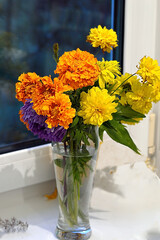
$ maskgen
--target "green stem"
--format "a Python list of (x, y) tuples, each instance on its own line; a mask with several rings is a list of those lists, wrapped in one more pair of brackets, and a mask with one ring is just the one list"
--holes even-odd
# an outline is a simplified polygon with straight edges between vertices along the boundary
[[(86, 156), (84, 155), (81, 160), (79, 154), (83, 154), (80, 152), (77, 155), (77, 150), (80, 150), (80, 143), (77, 143), (77, 142), (71, 135), (68, 144), (70, 148), (69, 156), (64, 158), (63, 159), (64, 174), (63, 175), (63, 195), (61, 198), (59, 197), (60, 206), (67, 223), (70, 227), (77, 225), (80, 218), (85, 221), (86, 221), (87, 217), (80, 208), (79, 203), (80, 197), (81, 177), (85, 177), (85, 168), (87, 168), (88, 164), (88, 157), (87, 159), (88, 153), (86, 149)], [(85, 152), (85, 149), (83, 149), (83, 152)], [(65, 148), (65, 143), (64, 146)], [(83, 170), (84, 172), (81, 171)]]
[(77, 145), (76, 141), (71, 138), (70, 141), (71, 139), (71, 163), (72, 167), (73, 183), (72, 188), (73, 186), (72, 191), (73, 191), (72, 195), (73, 199), (72, 198), (73, 204), (73, 211), (74, 219), (77, 224), (78, 221), (78, 197), (77, 184), (78, 184), (75, 179), (74, 176), (74, 165), (73, 167), (74, 161), (78, 160), (76, 158), (77, 151), (76, 147), (77, 149)]
[(102, 49), (98, 49), (98, 50), (95, 54), (94, 56), (96, 57), (101, 50)]
[(69, 175), (71, 176), (68, 176), (68, 191), (67, 195), (68, 201), (68, 212), (71, 218), (75, 225), (77, 223), (77, 219), (76, 219), (74, 211), (75, 211), (75, 207), (74, 204), (75, 206), (74, 199), (74, 186), (73, 177), (72, 179), (73, 175)]
[(125, 82), (136, 74), (135, 72), (134, 74), (133, 74), (126, 79), (113, 91), (110, 95), (113, 95)]
[[(67, 168), (63, 178), (63, 191), (64, 189), (63, 196), (63, 202), (60, 198), (60, 202), (61, 208), (63, 213), (66, 218), (66, 220), (71, 227), (78, 224), (78, 209), (79, 191), (79, 187), (74, 175), (74, 162), (77, 161), (76, 156), (76, 151), (77, 145), (75, 141), (70, 136), (70, 143), (69, 141), (70, 147), (70, 156), (67, 160)], [(63, 160), (66, 161), (66, 159)]]
[[(67, 165), (66, 161), (66, 157), (64, 155), (63, 158), (63, 165), (64, 171), (63, 182), (64, 190), (63, 197), (65, 200), (64, 205), (65, 203), (66, 208), (67, 206), (67, 196), (66, 198), (67, 194), (67, 189), (66, 174), (66, 163)], [(64, 142), (64, 148), (66, 154), (66, 142)]]
[(87, 219), (87, 218), (83, 212), (79, 209), (78, 212), (79, 217), (84, 221), (88, 220)]
[(80, 198), (80, 185), (77, 181), (77, 191), (78, 201)]
[(53, 54), (53, 58), (56, 64), (58, 63), (58, 61), (54, 55)]
[(66, 207), (62, 200), (61, 199), (59, 195), (59, 201), (61, 208), (66, 220), (69, 225), (69, 226), (73, 226), (75, 224), (72, 218), (68, 212)]
[(74, 182), (73, 189), (74, 193), (73, 191), (74, 205), (74, 210), (73, 208), (74, 214), (74, 218), (77, 224), (78, 220), (78, 198), (77, 189), (77, 185), (75, 181)]

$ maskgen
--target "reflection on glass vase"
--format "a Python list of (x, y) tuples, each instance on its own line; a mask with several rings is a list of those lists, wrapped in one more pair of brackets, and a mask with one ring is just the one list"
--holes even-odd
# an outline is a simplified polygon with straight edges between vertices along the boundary
[(93, 141), (86, 141), (89, 143), (86, 144), (81, 141), (80, 143), (75, 142), (71, 137), (68, 142), (53, 144), (54, 162), (55, 171), (57, 188), (58, 192), (59, 206), (59, 217), (57, 226), (56, 231), (56, 235), (58, 239), (73, 240), (79, 239), (83, 240), (88, 239), (91, 235), (91, 230), (89, 220), (89, 203), (91, 195), (95, 167), (97, 158), (98, 144), (98, 140), (97, 129), (94, 127), (88, 129), (90, 132), (90, 138)]

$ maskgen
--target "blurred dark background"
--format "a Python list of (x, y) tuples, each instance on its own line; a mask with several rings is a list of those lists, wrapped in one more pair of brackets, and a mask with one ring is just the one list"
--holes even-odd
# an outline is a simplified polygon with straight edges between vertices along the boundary
[[(100, 60), (103, 56), (106, 59), (116, 58), (118, 61), (122, 61), (123, 35), (123, 24), (124, 2), (120, 0), (121, 4), (117, 5), (116, 1), (110, 0), (37, 0), (0, 0), (0, 153), (9, 151), (11, 145), (13, 150), (19, 149), (20, 145), (24, 147), (26, 143), (30, 142), (28, 146), (37, 144), (34, 136), (25, 127), (20, 121), (18, 113), (22, 104), (15, 99), (15, 84), (20, 74), (24, 72), (36, 72), (39, 76), (50, 75), (54, 78), (54, 72), (56, 65), (53, 59), (53, 43), (58, 42), (60, 47), (60, 56), (66, 51), (70, 51), (77, 48), (88, 51), (94, 54), (97, 52), (97, 49), (93, 48), (85, 41), (90, 29), (99, 25), (105, 26), (110, 29), (117, 25), (118, 32), (119, 46), (113, 54), (105, 54), (99, 53), (98, 57)], [(44, 143), (38, 140), (38, 144)]]

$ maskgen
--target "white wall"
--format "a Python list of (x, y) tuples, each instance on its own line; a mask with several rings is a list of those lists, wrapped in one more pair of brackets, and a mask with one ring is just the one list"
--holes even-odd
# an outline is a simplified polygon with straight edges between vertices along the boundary
[[(156, 122), (155, 139), (155, 145), (156, 149), (155, 156), (154, 161), (155, 159), (155, 164), (156, 172), (160, 178), (160, 103), (156, 103), (153, 107), (153, 111), (156, 115)], [(155, 56), (159, 63), (160, 65), (160, 13), (159, 15), (160, 9), (160, 1), (157, 0), (157, 7), (156, 24), (156, 34), (155, 51)]]
[[(136, 70), (136, 66), (141, 58), (145, 55), (149, 56), (155, 59), (157, 56), (157, 45), (159, 48), (159, 54), (160, 52), (160, 48), (157, 41), (158, 34), (157, 29), (158, 25), (160, 25), (157, 19), (158, 14), (159, 16), (160, 4), (160, 0), (126, 0), (125, 15), (125, 27), (124, 50), (124, 72), (134, 73)], [(148, 138), (148, 115), (147, 118), (140, 123), (135, 126), (129, 127), (130, 132), (137, 145), (141, 151), (141, 153), (147, 156)], [(160, 60), (160, 53), (159, 58)]]

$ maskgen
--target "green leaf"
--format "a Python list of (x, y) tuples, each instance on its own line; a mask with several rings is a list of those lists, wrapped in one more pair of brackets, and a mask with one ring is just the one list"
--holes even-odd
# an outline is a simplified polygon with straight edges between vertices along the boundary
[(75, 139), (77, 142), (78, 145), (81, 141), (82, 139), (83, 132), (77, 129), (76, 128), (75, 135)]
[(79, 122), (79, 118), (80, 117), (76, 116), (73, 121), (70, 127), (71, 128), (75, 127), (78, 123)]
[(117, 113), (113, 113), (112, 116), (113, 114), (113, 119), (119, 121), (123, 121), (136, 123), (140, 122), (136, 120), (125, 116), (121, 115)]
[(103, 134), (105, 130), (105, 126), (102, 124), (99, 128), (99, 136), (102, 141), (103, 141)]
[(106, 131), (109, 136), (115, 141), (128, 147), (137, 153), (140, 154), (138, 149), (134, 142), (133, 141), (124, 125), (123, 125), (117, 121), (113, 120), (112, 121), (108, 121), (104, 123), (100, 126), (99, 133), (100, 138), (103, 140), (103, 132)]
[(90, 156), (90, 154), (88, 150), (87, 149), (85, 144), (83, 144), (82, 147), (82, 156)]
[(86, 136), (86, 133), (84, 132), (83, 131), (82, 140), (84, 143), (84, 144), (89, 145), (90, 145), (88, 140)]
[(95, 148), (99, 147), (98, 146), (98, 140), (96, 132), (95, 126), (92, 126), (92, 131), (88, 132), (86, 130), (86, 136), (87, 134), (88, 138), (92, 140), (95, 145)]
[[(117, 108), (116, 106), (117, 112), (117, 114), (124, 117), (129, 118), (145, 118), (145, 115), (136, 111), (135, 111), (128, 105), (122, 106), (124, 105), (118, 104)], [(114, 117), (114, 114), (113, 115)]]
[(54, 162), (58, 167), (63, 168), (63, 159), (58, 159), (58, 158), (54, 160)]

